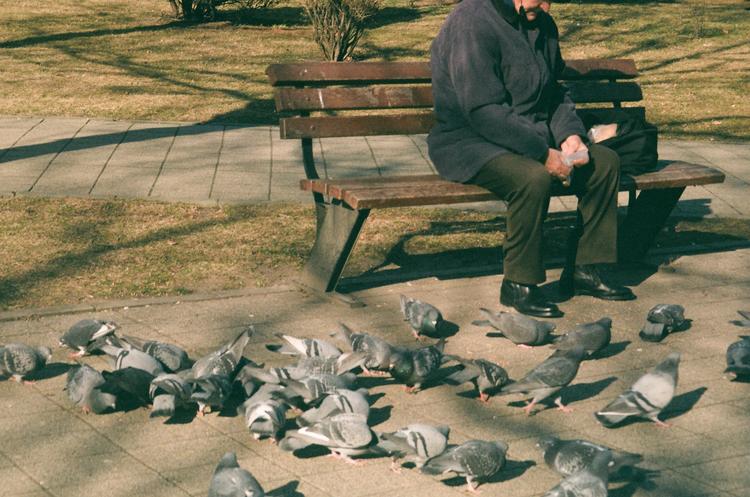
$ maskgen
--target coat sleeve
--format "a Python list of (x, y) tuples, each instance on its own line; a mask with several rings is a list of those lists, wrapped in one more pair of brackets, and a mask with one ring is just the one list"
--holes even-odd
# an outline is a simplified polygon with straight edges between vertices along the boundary
[[(516, 113), (508, 103), (508, 97), (499, 67), (502, 54), (498, 53), (500, 45), (491, 31), (481, 24), (477, 26), (468, 26), (456, 36), (449, 37), (448, 43), (452, 44), (443, 52), (448, 58), (447, 63), (450, 80), (457, 97), (458, 104), (465, 119), (476, 132), (489, 141), (514, 152), (542, 162), (546, 159), (548, 148), (546, 137), (546, 130), (539, 130), (540, 125), (527, 118)], [(545, 127), (546, 123), (539, 123)]]
[(570, 135), (579, 135), (585, 143), (589, 142), (584, 124), (575, 112), (575, 105), (566, 86), (558, 82), (566, 65), (562, 58), (559, 46), (559, 35), (556, 25), (550, 19), (551, 27), (550, 43), (553, 60), (552, 65), (554, 75), (552, 84), (554, 87), (552, 91), (549, 126), (558, 148)]

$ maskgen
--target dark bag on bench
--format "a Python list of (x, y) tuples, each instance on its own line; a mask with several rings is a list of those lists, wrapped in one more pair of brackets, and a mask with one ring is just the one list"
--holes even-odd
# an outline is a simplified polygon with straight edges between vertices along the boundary
[(653, 125), (640, 118), (624, 112), (612, 112), (611, 116), (596, 120), (590, 116), (584, 116), (583, 120), (588, 130), (596, 125), (605, 124), (617, 124), (616, 135), (599, 142), (597, 142), (617, 152), (620, 158), (621, 166), (621, 172), (628, 174), (635, 175), (653, 170), (657, 167), (658, 154), (657, 150), (658, 138), (657, 128)]

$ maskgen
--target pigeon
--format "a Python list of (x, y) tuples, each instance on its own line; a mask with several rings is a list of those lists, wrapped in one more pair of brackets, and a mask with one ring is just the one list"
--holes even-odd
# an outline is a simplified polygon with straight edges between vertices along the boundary
[(417, 468), (422, 468), (427, 460), (441, 454), (446, 450), (450, 431), (449, 426), (435, 426), (418, 423), (414, 423), (393, 432), (379, 434), (378, 447), (383, 450), (396, 460), (405, 458), (409, 462), (414, 462)]
[(361, 366), (367, 360), (364, 354), (352, 352), (348, 352), (342, 354), (337, 357), (326, 358), (322, 357), (302, 357), (296, 365), (291, 368), (287, 368), (293, 379), (299, 379), (307, 376), (319, 374), (330, 374), (339, 375)]
[(339, 389), (334, 390), (324, 397), (318, 407), (309, 409), (296, 418), (297, 424), (301, 427), (308, 426), (320, 421), (325, 418), (329, 418), (339, 414), (348, 413), (353, 413), (363, 415), (366, 419), (369, 417), (370, 407), (367, 399), (368, 391), (363, 388), (357, 390)]
[(251, 473), (239, 466), (235, 452), (227, 452), (222, 457), (216, 468), (209, 486), (208, 497), (264, 497), (265, 493), (261, 486)]
[(394, 351), (394, 347), (384, 340), (368, 334), (360, 333), (355, 333), (343, 323), (339, 323), (340, 328), (338, 332), (333, 333), (332, 336), (337, 336), (342, 338), (348, 345), (352, 351), (364, 354), (366, 358), (363, 367), (366, 374), (370, 374), (374, 371), (387, 371), (390, 365), (390, 356)]
[(735, 380), (739, 377), (750, 375), (750, 337), (744, 335), (740, 340), (731, 344), (726, 351), (726, 355), (727, 367), (724, 372), (725, 379)]
[(88, 365), (83, 364), (72, 368), (68, 371), (65, 389), (70, 400), (82, 408), (83, 412), (88, 413), (92, 412), (99, 414), (116, 408), (116, 397), (112, 394), (103, 392), (98, 388), (104, 384), (105, 380), (101, 373)]
[(403, 350), (395, 352), (391, 355), (390, 365), (389, 370), (393, 378), (400, 382), (405, 384), (407, 393), (415, 393), (421, 389), (423, 383), (433, 377), (440, 367), (443, 361), (443, 351), (445, 343), (445, 339), (441, 339), (436, 344), (414, 350)]
[(173, 373), (190, 368), (192, 364), (185, 350), (175, 345), (151, 340), (146, 341), (135, 337), (123, 336), (122, 340), (130, 344), (135, 348), (146, 353), (156, 359), (167, 373)]
[(198, 404), (198, 415), (201, 416), (213, 411), (221, 410), (232, 391), (232, 383), (226, 376), (214, 375), (210, 375), (188, 380), (192, 387), (192, 391), (190, 399)]
[(103, 338), (114, 333), (118, 326), (115, 322), (90, 319), (86, 319), (77, 322), (59, 338), (59, 344), (62, 348), (64, 346), (76, 351), (70, 355), (76, 357), (80, 357), (90, 353), (97, 349), (102, 342)]
[(446, 377), (445, 380), (456, 384), (468, 382), (472, 382), (477, 390), (481, 401), (487, 402), (490, 396), (488, 392), (500, 387), (508, 382), (508, 375), (505, 369), (495, 363), (482, 359), (465, 359), (455, 356), (446, 356), (444, 357), (457, 361), (464, 366), (464, 368)]
[(556, 486), (549, 490), (543, 497), (608, 497), (608, 483), (609, 475), (608, 468), (611, 461), (612, 455), (609, 451), (600, 451), (594, 457), (589, 466), (567, 477)]
[(334, 345), (324, 340), (319, 339), (299, 338), (293, 336), (280, 334), (275, 335), (288, 343), (281, 345), (267, 345), (266, 348), (272, 351), (288, 355), (299, 355), (305, 357), (313, 357), (334, 358), (339, 356), (342, 352)]
[(103, 371), (102, 374), (105, 380), (105, 384), (98, 388), (103, 392), (110, 393), (116, 396), (119, 404), (131, 406), (144, 406), (150, 403), (151, 398), (149, 392), (151, 384), (155, 377), (150, 373), (141, 369), (131, 367), (127, 367), (113, 371)]
[(603, 409), (594, 414), (598, 421), (604, 426), (610, 428), (616, 425), (631, 416), (643, 417), (654, 421), (658, 426), (666, 427), (670, 425), (659, 420), (658, 416), (661, 412), (671, 401), (674, 395), (678, 380), (678, 369), (680, 358), (680, 352), (674, 352), (669, 355), (651, 371), (640, 377), (631, 387)]
[(279, 396), (290, 401), (297, 397), (301, 397), (304, 403), (308, 405), (322, 399), (325, 395), (339, 389), (352, 389), (356, 382), (356, 376), (352, 373), (345, 373), (341, 375), (333, 375), (327, 374), (313, 375), (299, 380), (287, 379), (279, 382), (288, 388), (278, 392)]
[(639, 333), (640, 338), (645, 341), (656, 342), (660, 341), (673, 331), (682, 329), (687, 322), (684, 316), (684, 307), (674, 304), (658, 304), (649, 311), (645, 325)]
[(742, 318), (738, 320), (733, 320), (729, 322), (740, 327), (750, 327), (750, 311), (746, 310), (738, 310), (737, 312)]
[(495, 313), (488, 309), (484, 308), (480, 308), (480, 311), (487, 319), (474, 321), (471, 323), (478, 326), (490, 326), (494, 328), (515, 344), (524, 347), (541, 345), (547, 342), (551, 332), (555, 330), (556, 325), (552, 323), (537, 320), (522, 314), (500, 311)]
[(577, 325), (574, 330), (557, 338), (552, 345), (552, 348), (560, 350), (569, 349), (577, 345), (581, 345), (590, 356), (603, 349), (610, 343), (612, 321), (609, 317), (605, 317), (594, 322)]
[(279, 442), (279, 447), (286, 451), (295, 451), (311, 445), (320, 445), (328, 448), (334, 456), (339, 457), (350, 463), (355, 463), (349, 456), (363, 455), (377, 453), (372, 447), (378, 439), (367, 423), (366, 419), (363, 415), (352, 413), (346, 413), (323, 419), (312, 425), (288, 432), (285, 438)]
[(612, 460), (609, 466), (609, 473), (614, 474), (624, 467), (631, 467), (643, 461), (642, 455), (623, 451), (617, 451), (607, 447), (583, 440), (563, 440), (553, 436), (548, 436), (539, 440), (536, 446), (542, 450), (545, 463), (552, 469), (564, 477), (569, 476), (582, 470), (591, 467), (594, 458), (599, 452), (610, 451), (612, 456)]
[(122, 347), (109, 343), (102, 344), (99, 349), (112, 358), (114, 369), (123, 369), (131, 367), (142, 370), (149, 373), (154, 376), (164, 373), (161, 363), (150, 355), (135, 348), (126, 342), (120, 342)]
[(153, 402), (150, 417), (173, 417), (177, 408), (192, 403), (190, 399), (192, 394), (192, 385), (184, 378), (177, 374), (163, 374), (154, 378), (149, 387), (149, 395)]
[(198, 359), (192, 366), (192, 374), (194, 378), (200, 378), (215, 375), (230, 377), (234, 374), (239, 364), (245, 349), (254, 330), (253, 326), (249, 326), (231, 341), (221, 347), (217, 350), (209, 354)]
[[(548, 398), (570, 383), (575, 377), (578, 371), (580, 363), (585, 353), (583, 347), (578, 345), (568, 350), (558, 350), (540, 364), (527, 373), (521, 380), (509, 384), (502, 387), (499, 394), (503, 395), (520, 392), (532, 395), (532, 399), (523, 410), (529, 415), (535, 404), (544, 399)], [(560, 396), (554, 401), (559, 409), (565, 412), (570, 412), (570, 408), (563, 405)]]
[(23, 378), (44, 368), (51, 355), (50, 349), (46, 347), (32, 347), (28, 345), (20, 343), (10, 343), (0, 348), (0, 375), (5, 376), (9, 376), (19, 383), (31, 383)]
[(246, 426), (255, 439), (268, 438), (275, 442), (280, 439), (286, 420), (286, 412), (290, 406), (287, 403), (274, 397), (273, 393), (282, 389), (280, 385), (269, 385), (267, 384), (262, 386), (252, 397), (246, 400), (238, 410), (244, 417)]
[(418, 341), (423, 334), (431, 336), (439, 335), (439, 330), (444, 320), (440, 311), (432, 305), (419, 300), (400, 295), (400, 307), (405, 320), (408, 321), (412, 329), (412, 333)]
[(441, 454), (427, 460), (421, 470), (425, 474), (440, 475), (451, 471), (465, 477), (470, 490), (474, 493), (478, 485), (498, 472), (505, 464), (508, 445), (501, 441), (491, 442), (479, 440), (470, 440), (460, 445), (450, 447)]

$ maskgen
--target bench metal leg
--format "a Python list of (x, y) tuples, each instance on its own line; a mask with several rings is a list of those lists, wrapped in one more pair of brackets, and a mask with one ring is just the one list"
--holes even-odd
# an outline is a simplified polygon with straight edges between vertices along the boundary
[(636, 262), (641, 260), (646, 254), (658, 233), (664, 225), (686, 187), (646, 190), (641, 191), (637, 198), (629, 204), (626, 218), (620, 230), (618, 241), (618, 254), (620, 262)]
[(316, 239), (309, 258), (303, 271), (302, 284), (320, 292), (330, 293), (334, 291), (344, 267), (355, 244), (361, 229), (369, 214), (370, 209), (354, 210), (339, 203), (316, 202)]

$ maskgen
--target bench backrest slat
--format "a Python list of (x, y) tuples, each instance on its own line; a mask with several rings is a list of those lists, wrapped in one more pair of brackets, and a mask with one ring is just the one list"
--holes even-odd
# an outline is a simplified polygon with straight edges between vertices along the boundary
[(307, 138), (361, 136), (392, 135), (405, 135), (427, 133), (435, 122), (434, 114), (430, 112), (416, 114), (353, 116), (332, 116), (280, 118), (280, 134), (282, 138)]
[[(383, 84), (406, 83), (431, 83), (430, 63), (424, 62), (372, 62), (352, 63), (330, 62), (312, 62), (281, 64), (272, 64), (267, 68), (266, 73), (272, 86), (306, 86), (342, 84)], [(568, 80), (614, 80), (635, 78), (638, 74), (634, 61), (630, 59), (571, 59), (566, 62), (566, 67), (561, 79)]]
[[(276, 110), (281, 111), (363, 110), (368, 109), (413, 108), (430, 108), (434, 105), (431, 86), (401, 86), (342, 87), (322, 88), (279, 88), (275, 95)], [(577, 103), (632, 102), (641, 101), (643, 97), (639, 84), (632, 82), (601, 82), (579, 81), (568, 83), (573, 100)]]

